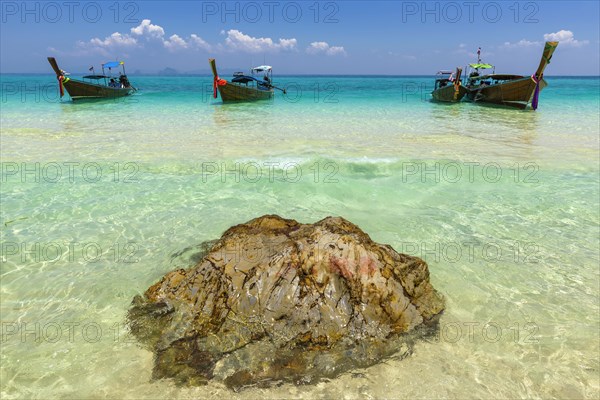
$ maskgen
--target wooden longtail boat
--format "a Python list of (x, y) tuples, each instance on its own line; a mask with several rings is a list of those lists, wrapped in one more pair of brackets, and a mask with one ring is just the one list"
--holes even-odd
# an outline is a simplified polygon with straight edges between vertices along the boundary
[[(549, 63), (559, 42), (546, 42), (544, 48), (540, 63), (535, 73), (531, 76), (526, 76), (507, 74), (496, 74), (495, 69), (492, 65), (482, 63), (480, 58), (476, 64), (470, 64), (471, 69), (466, 86), (467, 88), (467, 100), (474, 102), (500, 105), (518, 108), (525, 109), (529, 106), (534, 110), (538, 108), (539, 92), (548, 84), (543, 78), (544, 70)], [(493, 70), (491, 74), (480, 74), (479, 70), (489, 70)]]
[[(256, 67), (251, 69), (251, 75), (246, 75), (240, 72), (236, 72), (231, 82), (220, 78), (217, 71), (215, 59), (209, 59), (209, 63), (211, 67), (214, 77), (213, 86), (213, 97), (217, 99), (217, 89), (220, 94), (223, 103), (263, 100), (271, 99), (274, 95), (274, 88), (277, 88), (271, 84), (272, 80), (272, 68), (269, 66), (264, 66)], [(256, 75), (263, 75), (263, 79), (258, 79)]]
[[(55, 72), (59, 82), (60, 96), (64, 97), (64, 90), (66, 90), (73, 101), (84, 99), (111, 99), (123, 97), (131, 94), (137, 90), (130, 83), (125, 73), (124, 64), (122, 61), (109, 62), (102, 65), (103, 75), (89, 75), (81, 77), (83, 80), (74, 79), (67, 76), (64, 71), (60, 69), (54, 57), (48, 57), (49, 62)], [(104, 74), (105, 68), (111, 69), (121, 66), (122, 70), (118, 78), (111, 77)]]
[(455, 72), (442, 70), (437, 72), (434, 89), (431, 93), (434, 101), (445, 102), (460, 102), (467, 92), (467, 89), (462, 84), (461, 78), (462, 68), (457, 68)]

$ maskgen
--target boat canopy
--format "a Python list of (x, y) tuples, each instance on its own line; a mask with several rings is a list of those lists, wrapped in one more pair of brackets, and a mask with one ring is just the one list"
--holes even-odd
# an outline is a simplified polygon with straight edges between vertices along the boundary
[(124, 63), (123, 61), (111, 61), (113, 62), (109, 62), (102, 64), (102, 68), (113, 68), (118, 67), (125, 64)]
[(491, 65), (486, 63), (475, 63), (474, 64), (470, 64), (468, 65), (472, 68), (479, 69), (491, 69), (495, 67)]
[(471, 78), (474, 80), (485, 80), (489, 79), (496, 80), (511, 80), (524, 78), (525, 77), (521, 75), (507, 74), (491, 74), (487, 75), (483, 75)]
[(86, 75), (88, 76), (83, 76), (84, 79), (90, 79), (97, 80), (106, 78), (110, 78), (108, 76), (102, 75)]
[(249, 82), (255, 81), (260, 83), (261, 82), (260, 80), (255, 78), (255, 77), (244, 75), (234, 75), (232, 82), (237, 83), (242, 83), (246, 84)]
[(252, 68), (252, 71), (259, 72), (269, 72), (273, 69), (272, 68), (271, 66), (263, 65), (264, 66), (260, 66)]

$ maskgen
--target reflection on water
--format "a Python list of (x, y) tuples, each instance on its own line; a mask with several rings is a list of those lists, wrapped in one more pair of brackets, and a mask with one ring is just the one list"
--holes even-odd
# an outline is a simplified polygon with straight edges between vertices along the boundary
[(433, 124), (426, 129), (429, 134), (436, 134), (436, 144), (445, 146), (444, 150), (458, 158), (480, 159), (485, 158), (489, 161), (498, 161), (498, 159), (511, 158), (518, 160), (541, 158), (540, 147), (544, 139), (544, 129), (553, 130), (554, 128), (547, 125), (543, 114), (534, 112), (526, 112), (500, 107), (491, 108), (478, 106), (467, 102), (458, 103), (433, 103), (426, 123)]
[(533, 111), (525, 111), (515, 110), (497, 107), (478, 107), (475, 105), (467, 108), (465, 111), (466, 122), (472, 126), (478, 126), (482, 128), (481, 132), (486, 134), (488, 140), (494, 140), (511, 143), (531, 144), (540, 132), (540, 114)]
[(72, 134), (80, 134), (87, 131), (93, 135), (106, 132), (117, 131), (131, 131), (140, 129), (140, 105), (139, 100), (135, 94), (117, 99), (89, 100), (70, 102), (61, 102), (58, 106), (59, 112), (56, 116), (57, 120), (62, 126), (64, 132)]
[(486, 122), (497, 123), (510, 128), (521, 128), (530, 129), (536, 122), (539, 117), (540, 113), (532, 110), (519, 110), (506, 107), (497, 106), (491, 107), (482, 107), (478, 104), (470, 103), (466, 103), (470, 106), (466, 108), (467, 114), (467, 118), (472, 122), (478, 122), (482, 121)]
[(212, 114), (215, 125), (220, 128), (245, 129), (249, 129), (265, 127), (273, 122), (275, 111), (273, 99), (253, 102), (243, 102), (229, 103), (215, 102), (211, 104), (213, 107)]
[(453, 123), (457, 128), (460, 123), (461, 119), (464, 115), (465, 109), (466, 104), (464, 102), (454, 103), (448, 103), (431, 101), (432, 106), (430, 114), (432, 119), (433, 120), (444, 123), (447, 121)]

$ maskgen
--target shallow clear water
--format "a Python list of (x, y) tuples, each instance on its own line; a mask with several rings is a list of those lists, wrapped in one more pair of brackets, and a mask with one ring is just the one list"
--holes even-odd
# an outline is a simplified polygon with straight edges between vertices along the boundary
[[(132, 97), (115, 101), (76, 103), (58, 101), (54, 77), (2, 75), (1, 113), (2, 205), (1, 313), (2, 317), (1, 398), (225, 398), (337, 398), (530, 397), (597, 398), (599, 394), (599, 231), (599, 78), (549, 78), (536, 112), (464, 104), (442, 105), (428, 102), (432, 79), (417, 77), (280, 77), (276, 83), (288, 87), (288, 96), (278, 93), (272, 102), (226, 105), (210, 99), (210, 77), (139, 77), (131, 80), (142, 90)], [(252, 389), (235, 395), (219, 384), (196, 388), (179, 388), (169, 381), (150, 381), (153, 353), (141, 348), (128, 334), (123, 319), (132, 299), (170, 270), (187, 264), (173, 254), (206, 240), (217, 238), (229, 227), (269, 212), (310, 223), (331, 215), (340, 215), (359, 225), (377, 241), (428, 260), (433, 285), (447, 297), (439, 338), (418, 344), (409, 358), (387, 362), (313, 386)]]

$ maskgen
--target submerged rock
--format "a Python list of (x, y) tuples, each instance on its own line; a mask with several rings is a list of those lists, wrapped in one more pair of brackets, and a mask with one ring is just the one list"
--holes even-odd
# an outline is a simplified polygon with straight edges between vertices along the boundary
[(190, 269), (171, 271), (142, 295), (135, 298), (129, 314), (130, 330), (156, 353), (153, 378), (170, 377), (187, 384), (204, 384), (210, 379), (217, 379), (236, 389), (251, 385), (267, 385), (284, 381), (309, 383), (324, 377), (333, 377), (352, 368), (369, 366), (391, 355), (402, 357), (410, 353), (412, 340), (436, 328), (436, 317), (444, 308), (444, 299), (430, 284), (427, 264), (419, 258), (397, 253), (390, 246), (375, 243), (355, 225), (341, 218), (329, 217), (313, 224), (303, 224), (277, 216), (267, 215), (228, 229), (218, 241), (213, 242), (197, 265)]

